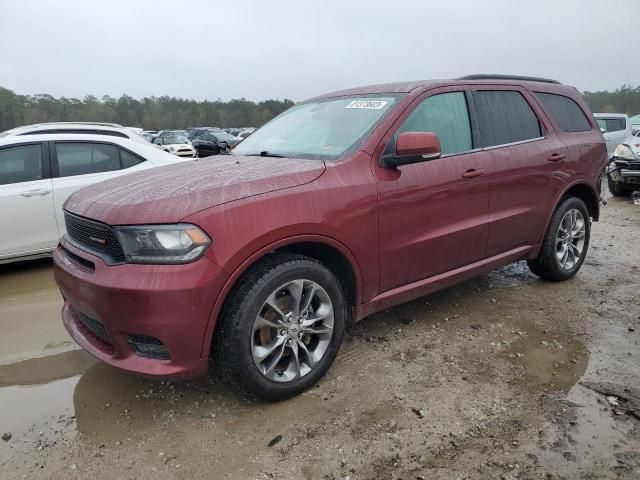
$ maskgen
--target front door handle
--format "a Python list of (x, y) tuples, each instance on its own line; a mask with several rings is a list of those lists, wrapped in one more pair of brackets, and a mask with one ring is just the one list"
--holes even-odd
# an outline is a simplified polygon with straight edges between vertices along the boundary
[(31, 189), (33, 190), (28, 190), (21, 192), (21, 195), (25, 197), (42, 196), (49, 194), (52, 191), (49, 189)]
[(556, 153), (552, 153), (548, 158), (548, 161), (552, 162), (556, 162), (564, 159), (567, 156), (564, 154)]
[(485, 174), (485, 170), (481, 169), (469, 169), (464, 173), (460, 176), (465, 179), (470, 179), (475, 178), (481, 176)]

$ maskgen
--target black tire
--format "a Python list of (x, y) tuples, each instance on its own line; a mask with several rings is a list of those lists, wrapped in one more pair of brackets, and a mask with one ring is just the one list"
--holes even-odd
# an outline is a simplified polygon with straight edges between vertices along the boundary
[[(532, 260), (527, 261), (529, 267), (532, 273), (546, 280), (555, 281), (564, 281), (569, 279), (577, 273), (585, 259), (588, 250), (591, 224), (588, 210), (585, 204), (580, 198), (574, 197), (565, 197), (557, 207), (553, 215), (543, 241), (541, 249), (537, 258)], [(561, 266), (556, 254), (556, 239), (560, 224), (566, 213), (572, 209), (576, 209), (581, 212), (585, 221), (585, 232), (583, 249), (579, 258), (572, 268), (566, 269)]]
[(630, 191), (625, 188), (623, 184), (613, 181), (610, 175), (607, 173), (607, 178), (608, 188), (612, 195), (617, 197), (624, 196), (629, 196)]
[[(226, 380), (248, 397), (258, 397), (268, 401), (279, 401), (295, 396), (311, 386), (315, 385), (331, 366), (341, 346), (347, 321), (348, 311), (343, 290), (338, 280), (331, 271), (314, 259), (302, 255), (277, 253), (270, 255), (253, 267), (243, 277), (227, 299), (220, 319), (222, 323), (214, 339), (214, 360)], [(267, 297), (285, 283), (296, 279), (310, 280), (320, 285), (329, 296), (333, 309), (333, 331), (328, 347), (321, 359), (306, 375), (286, 383), (275, 382), (265, 377), (258, 369), (253, 359), (251, 348), (253, 323)]]

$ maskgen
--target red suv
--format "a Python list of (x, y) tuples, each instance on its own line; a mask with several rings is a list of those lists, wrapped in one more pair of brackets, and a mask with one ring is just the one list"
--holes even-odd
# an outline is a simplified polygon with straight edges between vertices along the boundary
[(337, 92), (299, 103), (248, 137), (227, 156), (144, 171), (85, 188), (71, 196), (65, 205), (66, 233), (55, 253), (55, 277), (65, 299), (62, 314), (68, 332), (84, 349), (109, 364), (146, 375), (186, 377), (205, 374), (211, 355), (227, 377), (247, 392), (271, 400), (287, 398), (316, 383), (336, 358), (346, 326), (375, 312), (418, 297), (516, 261), (526, 260), (534, 273), (547, 280), (566, 280), (577, 273), (587, 253), (591, 220), (599, 217), (599, 185), (607, 158), (604, 138), (577, 90), (547, 79), (477, 75), (460, 79), (380, 85)]

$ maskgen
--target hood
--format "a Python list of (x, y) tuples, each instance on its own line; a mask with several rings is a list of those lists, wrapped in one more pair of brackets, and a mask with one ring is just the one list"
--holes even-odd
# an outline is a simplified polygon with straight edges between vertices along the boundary
[(286, 158), (231, 156), (226, 156), (159, 167), (125, 175), (84, 188), (71, 195), (63, 207), (73, 213), (112, 225), (127, 224), (175, 223), (198, 211), (225, 203), (260, 194), (302, 185), (318, 178), (326, 169), (323, 161)]

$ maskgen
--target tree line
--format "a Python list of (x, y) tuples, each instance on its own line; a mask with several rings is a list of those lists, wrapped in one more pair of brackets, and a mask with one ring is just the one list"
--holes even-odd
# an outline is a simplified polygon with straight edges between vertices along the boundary
[(625, 113), (631, 116), (640, 113), (640, 86), (634, 87), (630, 85), (624, 85), (612, 92), (604, 91), (591, 92), (587, 91), (583, 93), (584, 98), (593, 112), (612, 113)]
[(115, 123), (152, 130), (206, 126), (229, 127), (259, 127), (295, 104), (290, 100), (265, 100), (258, 103), (244, 99), (236, 99), (225, 102), (221, 101), (198, 101), (166, 96), (157, 97), (153, 96), (139, 100), (125, 94), (118, 98), (104, 96), (100, 99), (90, 95), (82, 99), (62, 97), (57, 98), (47, 94), (29, 95), (19, 95), (8, 89), (0, 87), (0, 132), (19, 126), (37, 123), (63, 121), (86, 121)]
[[(90, 95), (82, 99), (62, 97), (57, 98), (47, 94), (29, 95), (19, 95), (8, 89), (0, 87), (0, 132), (17, 126), (56, 121), (87, 121), (116, 123), (152, 130), (198, 126), (241, 127), (259, 127), (294, 104), (292, 100), (265, 100), (258, 103), (244, 99), (236, 99), (225, 102), (221, 101), (198, 101), (166, 96), (156, 97), (146, 97), (140, 100), (125, 94), (118, 98), (104, 96), (100, 99)], [(584, 92), (583, 95), (593, 112), (624, 113), (631, 115), (640, 113), (640, 87), (625, 85), (613, 91)]]

